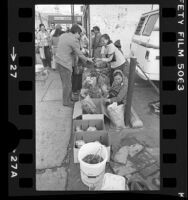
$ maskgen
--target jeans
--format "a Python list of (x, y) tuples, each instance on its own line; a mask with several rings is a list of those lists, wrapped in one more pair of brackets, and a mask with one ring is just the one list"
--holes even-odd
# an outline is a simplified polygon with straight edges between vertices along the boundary
[(72, 89), (72, 79), (71, 81), (72, 72), (58, 63), (56, 63), (57, 68), (59, 72), (61, 78), (63, 90), (62, 93), (63, 91), (63, 105), (65, 106), (70, 104), (71, 103)]
[(41, 59), (44, 67), (48, 67), (47, 66), (51, 68), (51, 56), (50, 47), (48, 46), (44, 46), (44, 49), (45, 59)]

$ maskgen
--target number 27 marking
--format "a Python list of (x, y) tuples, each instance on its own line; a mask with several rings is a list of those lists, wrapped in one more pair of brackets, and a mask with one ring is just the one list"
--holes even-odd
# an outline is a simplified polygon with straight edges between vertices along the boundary
[[(17, 66), (16, 65), (12, 65), (11, 63), (10, 68), (10, 70), (15, 70), (13, 71), (17, 70)], [(10, 73), (11, 76), (15, 78), (17, 78), (17, 72), (13, 72), (15, 73)]]

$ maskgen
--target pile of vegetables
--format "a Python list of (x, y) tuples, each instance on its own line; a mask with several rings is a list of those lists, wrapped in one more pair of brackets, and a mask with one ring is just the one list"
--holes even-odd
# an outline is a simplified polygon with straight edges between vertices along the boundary
[(83, 100), (81, 100), (82, 107), (83, 113), (84, 114), (97, 114), (97, 112), (96, 108), (97, 110), (96, 106), (88, 94)]
[(109, 68), (105, 67), (107, 68), (98, 68), (100, 69), (93, 68), (85, 70), (82, 77), (82, 88), (80, 96), (83, 98), (84, 98), (88, 95), (92, 98), (97, 98), (106, 97), (108, 96), (108, 92), (110, 85), (110, 72)]

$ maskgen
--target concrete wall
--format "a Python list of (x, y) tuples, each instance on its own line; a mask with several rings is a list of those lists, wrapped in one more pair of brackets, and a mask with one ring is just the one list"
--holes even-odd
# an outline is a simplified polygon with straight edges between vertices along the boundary
[[(102, 34), (106, 33), (109, 34), (113, 42), (114, 42), (119, 39), (121, 40), (122, 48), (123, 52), (127, 55), (129, 54), (129, 50), (131, 39), (133, 35), (138, 22), (142, 13), (150, 11), (152, 7), (152, 5), (90, 5), (91, 19), (91, 28), (96, 25), (100, 27), (101, 31)], [(157, 4), (156, 6), (155, 4), (154, 9), (158, 8)]]

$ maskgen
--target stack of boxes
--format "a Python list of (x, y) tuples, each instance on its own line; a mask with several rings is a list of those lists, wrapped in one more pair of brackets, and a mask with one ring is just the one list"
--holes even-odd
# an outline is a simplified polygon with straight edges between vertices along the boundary
[[(108, 132), (106, 130), (104, 122), (104, 116), (103, 111), (102, 100), (100, 99), (93, 99), (91, 100), (95, 103), (97, 110), (97, 114), (84, 114), (82, 108), (81, 102), (80, 101), (76, 102), (74, 106), (73, 117), (73, 127), (74, 141), (73, 145), (74, 163), (78, 163), (78, 154), (79, 148), (77, 148), (75, 144), (77, 140), (82, 140), (86, 143), (93, 142), (97, 141), (106, 146), (108, 153), (108, 162), (110, 158), (110, 141)], [(97, 131), (87, 131), (88, 127), (95, 127)], [(76, 131), (76, 127), (80, 126), (81, 130), (82, 131)]]

